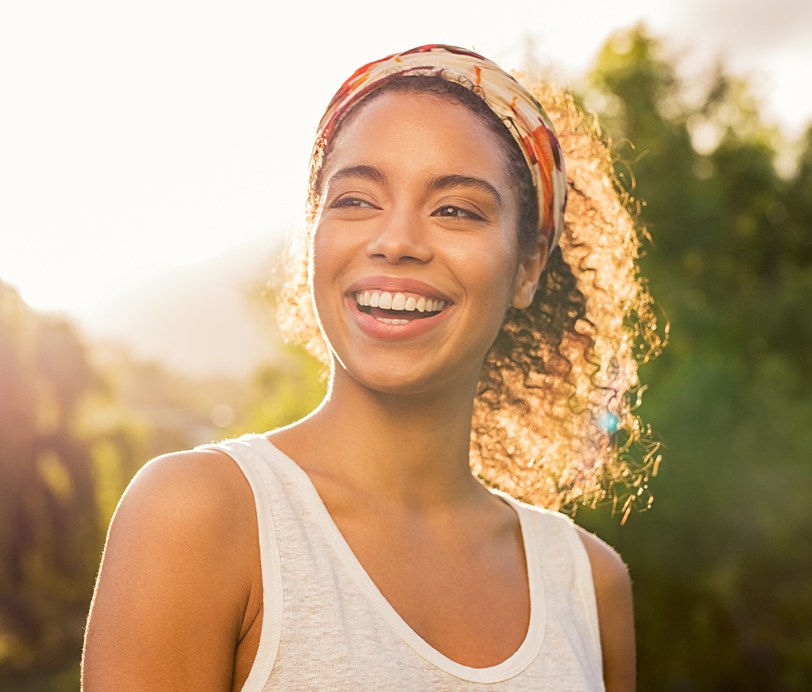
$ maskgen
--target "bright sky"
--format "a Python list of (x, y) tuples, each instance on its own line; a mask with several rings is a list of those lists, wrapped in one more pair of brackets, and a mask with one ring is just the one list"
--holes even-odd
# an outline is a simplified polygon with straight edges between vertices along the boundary
[(724, 54), (732, 70), (752, 76), (769, 118), (795, 137), (812, 118), (812, 105), (807, 82), (812, 71), (812, 4), (806, 0), (739, 0), (732, 15), (727, 0), (574, 0), (555, 4), (538, 0), (416, 0), (390, 4), (380, 0), (212, 2), (208, 0), (144, 0), (128, 3), (105, 0), (27, 0), (1, 4), (0, 29), (0, 278), (17, 286), (28, 303), (39, 309), (64, 312), (90, 326), (112, 303), (174, 270), (248, 248), (268, 246), (302, 221), (307, 159), (316, 122), (336, 87), (360, 64), (394, 51), (433, 41), (472, 47), (509, 69), (523, 66), (528, 40), (534, 41), (537, 58), (567, 81), (583, 73), (610, 32), (644, 21), (656, 35), (673, 38), (675, 50), (708, 60)]

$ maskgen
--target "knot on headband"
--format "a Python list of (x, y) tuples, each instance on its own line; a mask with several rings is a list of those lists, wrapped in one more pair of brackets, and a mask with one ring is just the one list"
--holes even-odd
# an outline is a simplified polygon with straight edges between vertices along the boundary
[(463, 86), (477, 95), (501, 119), (521, 150), (531, 174), (538, 199), (540, 229), (550, 242), (550, 250), (557, 245), (562, 231), (567, 189), (563, 155), (551, 123), (539, 102), (513, 77), (491, 61), (476, 53), (454, 46), (431, 44), (388, 56), (360, 67), (340, 88), (331, 101), (319, 125), (318, 139), (329, 140), (337, 123), (352, 106), (393, 77), (414, 75), (438, 77)]

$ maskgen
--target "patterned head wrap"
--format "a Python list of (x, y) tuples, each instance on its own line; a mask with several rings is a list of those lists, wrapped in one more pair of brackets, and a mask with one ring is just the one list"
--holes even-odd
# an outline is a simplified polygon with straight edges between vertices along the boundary
[(550, 250), (557, 245), (562, 231), (566, 197), (566, 177), (561, 149), (550, 121), (540, 104), (518, 81), (491, 61), (473, 52), (449, 45), (429, 44), (389, 56), (361, 67), (343, 84), (331, 101), (319, 125), (317, 141), (329, 141), (338, 122), (353, 106), (395, 76), (434, 76), (461, 85), (479, 96), (502, 121), (521, 149), (531, 174), (538, 197), (540, 229), (550, 242)]

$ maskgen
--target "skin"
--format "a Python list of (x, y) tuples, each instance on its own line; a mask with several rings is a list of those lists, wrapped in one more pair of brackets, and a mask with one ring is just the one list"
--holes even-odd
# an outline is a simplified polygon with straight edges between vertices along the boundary
[[(517, 240), (517, 206), (498, 142), (469, 109), (431, 95), (389, 93), (367, 104), (340, 133), (324, 176), (323, 201), (313, 240), (314, 299), (333, 359), (330, 392), (318, 410), (297, 424), (270, 434), (270, 439), (307, 472), (345, 539), (378, 588), (407, 623), (432, 646), (459, 663), (483, 668), (504, 661), (522, 644), (529, 622), (527, 572), (517, 514), (472, 477), (467, 464), (472, 403), (481, 364), (509, 305), (525, 307), (531, 302), (546, 255), (543, 247), (522, 251)], [(162, 457), (148, 464), (129, 487), (113, 520), (88, 623), (83, 674), (84, 689), (240, 689), (256, 653), (263, 612), (256, 521), (250, 489), (235, 464), (224, 463), (218, 451), (193, 451)], [(634, 639), (630, 579), (618, 554), (593, 535), (580, 531), (594, 574), (607, 691), (634, 690)], [(384, 288), (413, 280), (449, 304), (431, 326), (418, 333), (369, 326), (354, 302), (355, 286), (386, 284)]]

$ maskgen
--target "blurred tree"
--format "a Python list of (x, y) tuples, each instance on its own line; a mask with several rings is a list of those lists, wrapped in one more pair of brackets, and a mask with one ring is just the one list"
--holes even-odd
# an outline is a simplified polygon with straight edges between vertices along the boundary
[(89, 449), (73, 434), (72, 426), (82, 394), (99, 386), (76, 334), (66, 322), (33, 314), (11, 288), (0, 282), (0, 505), (4, 517), (0, 525), (0, 643), (0, 668), (25, 668), (37, 657), (59, 656), (70, 642), (81, 641), (83, 618), (103, 529), (94, 508), (94, 479), (87, 462)]
[(812, 317), (812, 252), (812, 137), (808, 134), (796, 174), (784, 180), (775, 169), (777, 134), (764, 126), (745, 82), (728, 77), (720, 67), (705, 77), (704, 89), (681, 83), (663, 45), (640, 27), (611, 37), (600, 54), (583, 100), (601, 108), (601, 120), (619, 156), (616, 167), (619, 183), (632, 196), (645, 201), (639, 217), (654, 238), (641, 264), (672, 323), (671, 344), (663, 356), (643, 370), (652, 390), (644, 400), (644, 414), (666, 443), (662, 475), (653, 482), (654, 510), (622, 527), (604, 511), (578, 513), (579, 520), (608, 538), (622, 551), (636, 580), (641, 690), (801, 690), (812, 676), (812, 582), (812, 555), (804, 547), (812, 534), (812, 464), (812, 400), (809, 396)]
[(310, 413), (323, 399), (326, 389), (323, 366), (302, 348), (290, 345), (286, 347), (278, 360), (259, 369), (252, 379), (245, 396), (246, 406), (229, 433), (235, 435), (272, 429), (292, 422)]
[(28, 308), (13, 289), (0, 281), (0, 689), (70, 690), (78, 688), (78, 664), (85, 619), (107, 525), (124, 488), (141, 465), (151, 457), (218, 438), (283, 425), (309, 412), (323, 397), (324, 385), (318, 364), (298, 348), (283, 349), (278, 361), (262, 367), (247, 384), (220, 377), (193, 379), (172, 373), (158, 364), (136, 361), (122, 348), (109, 345), (89, 351), (68, 321), (37, 314)]
[[(92, 362), (88, 351), (69, 321), (35, 313), (26, 306), (14, 289), (0, 281), (0, 688), (9, 680), (14, 689), (25, 688), (31, 674), (35, 675), (34, 689), (75, 689), (84, 624), (105, 531), (117, 499), (154, 444), (146, 442), (161, 435), (161, 424), (146, 435), (137, 415), (118, 409), (108, 380)], [(66, 668), (72, 671), (70, 677), (59, 677)], [(52, 673), (57, 675), (54, 688), (49, 681)]]

